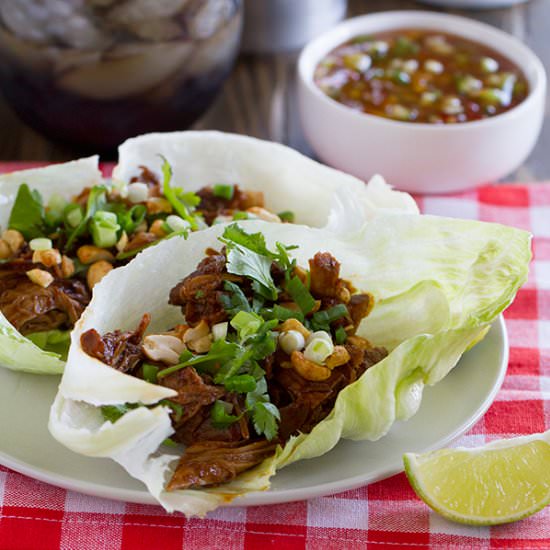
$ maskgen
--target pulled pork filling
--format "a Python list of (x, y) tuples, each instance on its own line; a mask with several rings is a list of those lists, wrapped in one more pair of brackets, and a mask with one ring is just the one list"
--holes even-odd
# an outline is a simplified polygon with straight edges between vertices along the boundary
[[(181, 307), (186, 322), (165, 333), (144, 335), (149, 318), (146, 314), (134, 332), (117, 331), (100, 335), (93, 328), (80, 336), (83, 351), (120, 371), (175, 390), (178, 394), (163, 403), (172, 408), (173, 441), (186, 445), (167, 490), (206, 487), (227, 482), (269, 457), (293, 435), (309, 432), (332, 411), (339, 392), (388, 354), (384, 348), (375, 347), (355, 333), (361, 321), (371, 310), (374, 302), (369, 294), (356, 292), (351, 284), (340, 277), (340, 264), (331, 254), (319, 252), (309, 260), (309, 271), (297, 266), (278, 242), (278, 254), (266, 249), (262, 234), (249, 235), (234, 225), (227, 228), (221, 241), (226, 245), (220, 252), (210, 249), (195, 270), (171, 290), (168, 303)], [(264, 273), (245, 271), (235, 255), (263, 259)], [(105, 406), (104, 417), (114, 422), (125, 410), (121, 411), (113, 418)]]
[(20, 187), (7, 228), (0, 239), (0, 310), (10, 323), (25, 336), (54, 330), (69, 331), (90, 301), (92, 288), (112, 269), (126, 263), (141, 250), (171, 236), (232, 219), (257, 218), (281, 221), (280, 217), (264, 209), (263, 193), (241, 190), (238, 185), (220, 184), (204, 187), (194, 194), (171, 186), (171, 168), (165, 162), (162, 182), (146, 167), (123, 188), (98, 186), (85, 189), (69, 202), (56, 195), (44, 206), (41, 195), (24, 184)]

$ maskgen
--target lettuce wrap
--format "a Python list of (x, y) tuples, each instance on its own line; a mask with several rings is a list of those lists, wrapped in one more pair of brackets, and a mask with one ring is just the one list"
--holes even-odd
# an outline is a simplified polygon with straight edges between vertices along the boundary
[[(166, 485), (178, 462), (178, 451), (162, 444), (174, 433), (165, 400), (174, 397), (175, 391), (120, 372), (82, 351), (81, 336), (92, 328), (103, 334), (115, 330), (133, 330), (145, 312), (151, 314), (150, 332), (167, 331), (181, 321), (181, 311), (166, 300), (171, 288), (194, 270), (208, 248), (219, 248), (224, 227), (216, 226), (184, 238), (174, 238), (139, 254), (132, 263), (109, 274), (95, 289), (92, 301), (74, 329), (67, 365), (50, 415), (49, 428), (53, 436), (71, 450), (89, 456), (110, 457), (147, 486), (150, 492), (166, 510), (201, 516), (243, 494), (269, 488), (269, 478), (279, 469), (296, 461), (323, 455), (336, 445), (339, 439), (376, 440), (385, 435), (396, 420), (407, 420), (419, 409), (423, 386), (436, 384), (455, 366), (463, 353), (483, 338), (496, 316), (508, 306), (527, 277), (531, 239), (527, 232), (495, 224), (407, 214), (399, 216), (377, 216), (354, 233), (343, 235), (298, 225), (277, 225), (252, 220), (240, 224), (248, 233), (261, 232), (270, 248), (278, 242), (298, 247), (287, 252), (301, 265), (319, 251), (331, 253), (341, 264), (341, 276), (373, 297), (374, 307), (357, 329), (357, 335), (387, 349), (387, 356), (364, 372), (359, 379), (340, 391), (331, 412), (310, 431), (292, 437), (270, 457), (227, 484), (202, 489), (166, 490)], [(125, 414), (113, 421), (106, 420), (102, 411), (105, 406), (125, 407)]]
[[(97, 157), (41, 168), (0, 175), (0, 227), (3, 231), (9, 227), (10, 215), (18, 204), (29, 205), (30, 197), (21, 196), (17, 203), (18, 192), (26, 183), (30, 193), (37, 192), (41, 198), (35, 209), (42, 209), (54, 197), (69, 201), (87, 188), (99, 191), (92, 202), (88, 199), (89, 224), (97, 223), (97, 233), (78, 237), (69, 256), (71, 262), (77, 258), (76, 246), (92, 244), (109, 249), (111, 267), (103, 265), (94, 280), (107, 270), (129, 260), (139, 249), (139, 239), (126, 234), (126, 224), (139, 226), (130, 213), (131, 203), (114, 215), (110, 209), (101, 210), (102, 186), (124, 197), (128, 196), (128, 183), (144, 177), (158, 180), (157, 186), (163, 193), (165, 184), (170, 188), (183, 187), (181, 200), (199, 200), (194, 193), (205, 186), (220, 185), (222, 193), (231, 191), (229, 184), (236, 184), (245, 190), (264, 193), (266, 207), (270, 212), (292, 211), (296, 222), (343, 232), (353, 229), (359, 223), (382, 212), (419, 212), (410, 195), (392, 190), (380, 177), (375, 177), (366, 187), (360, 180), (321, 165), (284, 146), (245, 137), (215, 132), (181, 132), (170, 134), (151, 134), (132, 139), (121, 145), (119, 163), (115, 169), (113, 181), (101, 179)], [(0, 311), (0, 366), (37, 373), (59, 374), (64, 369), (63, 353), (71, 326), (55, 327), (24, 336)], [(147, 214), (145, 236), (153, 238), (144, 241), (143, 247), (154, 244), (156, 239), (169, 238), (194, 220), (191, 208), (184, 205), (172, 212), (183, 216), (164, 214), (161, 220)], [(80, 277), (86, 285), (87, 266), (81, 267)], [(80, 309), (86, 305), (89, 296), (81, 298)], [(176, 195), (168, 197), (171, 204), (180, 200)], [(155, 234), (151, 233), (154, 222), (160, 225)], [(29, 220), (28, 212), (22, 212), (20, 218)], [(205, 223), (197, 223), (192, 229), (203, 228)], [(56, 241), (49, 240), (57, 255)], [(134, 207), (145, 209), (145, 201)], [(126, 249), (118, 247), (126, 239)], [(40, 237), (50, 237), (49, 232), (44, 232)], [(88, 281), (89, 290), (96, 284)], [(67, 218), (66, 209), (60, 219)], [(141, 171), (144, 165), (150, 172)], [(22, 250), (26, 254), (28, 242)], [(45, 267), (40, 266), (41, 276)]]

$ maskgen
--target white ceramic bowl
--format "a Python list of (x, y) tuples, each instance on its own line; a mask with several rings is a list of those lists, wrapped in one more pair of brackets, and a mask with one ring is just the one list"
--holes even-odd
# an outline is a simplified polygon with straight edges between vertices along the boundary
[[(517, 39), (488, 25), (464, 18), (445, 14), (417, 11), (392, 11), (363, 16), (347, 20), (315, 39), (304, 48), (298, 62), (298, 89), (301, 120), (306, 137), (316, 153), (324, 162), (366, 180), (376, 173), (382, 174), (389, 183), (402, 190), (425, 193), (449, 192), (468, 188), (503, 177), (519, 167), (531, 152), (536, 142), (543, 121), (546, 89), (546, 75), (542, 64), (536, 55)], [(355, 111), (326, 96), (314, 83), (313, 76), (318, 62), (335, 47), (360, 34), (369, 34), (403, 28), (431, 29), (455, 34), (492, 47), (522, 69), (529, 83), (530, 93), (524, 101), (510, 111), (480, 121), (443, 125), (395, 121)]]

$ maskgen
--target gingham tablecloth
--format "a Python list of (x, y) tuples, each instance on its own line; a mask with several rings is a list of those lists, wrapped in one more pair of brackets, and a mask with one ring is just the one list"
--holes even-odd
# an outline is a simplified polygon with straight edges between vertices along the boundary
[[(110, 501), (68, 491), (36, 481), (0, 466), (0, 550), (26, 549), (71, 550), (203, 549), (214, 548), (229, 550), (274, 548), (278, 550), (307, 548), (311, 549), (403, 547), (409, 549), (434, 547), (447, 548), (550, 548), (550, 507), (534, 516), (515, 524), (490, 528), (461, 526), (447, 521), (431, 511), (414, 495), (403, 474), (359, 489), (312, 500), (271, 506), (221, 509), (204, 519), (187, 520), (180, 514), (168, 515), (159, 507)], [(533, 247), (534, 255), (529, 280), (505, 315), (511, 349), (508, 372), (501, 390), (488, 412), (456, 445), (480, 445), (492, 439), (545, 431), (550, 428), (550, 184), (485, 186), (473, 192), (418, 199), (424, 213), (498, 222), (529, 230), (535, 235)]]

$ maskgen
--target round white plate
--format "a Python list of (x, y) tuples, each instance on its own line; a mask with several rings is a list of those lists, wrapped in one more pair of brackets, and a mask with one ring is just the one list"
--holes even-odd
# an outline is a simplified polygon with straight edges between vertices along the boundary
[(441, 6), (451, 8), (476, 9), (491, 9), (507, 7), (518, 4), (527, 2), (529, 0), (418, 0), (422, 3)]
[[(419, 412), (409, 422), (397, 422), (385, 437), (376, 442), (362, 442), (342, 441), (331, 451), (322, 457), (293, 464), (277, 473), (268, 492), (250, 494), (234, 501), (234, 505), (270, 504), (317, 497), (358, 487), (390, 476), (402, 470), (402, 456), (405, 451), (420, 452), (444, 446), (465, 432), (483, 415), (494, 399), (505, 375), (508, 359), (508, 343), (504, 323), (501, 316), (482, 342), (463, 356), (460, 362), (446, 378), (434, 387), (426, 388)], [(0, 368), (0, 463), (22, 473), (54, 485), (92, 495), (126, 501), (151, 504), (156, 503), (140, 482), (132, 478), (119, 466), (109, 459), (89, 458), (71, 452), (52, 438), (46, 428), (50, 405), (54, 398), (59, 378), (19, 373)]]

